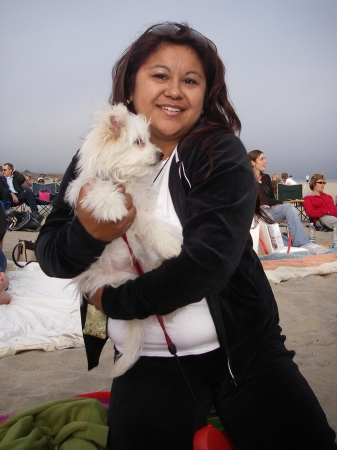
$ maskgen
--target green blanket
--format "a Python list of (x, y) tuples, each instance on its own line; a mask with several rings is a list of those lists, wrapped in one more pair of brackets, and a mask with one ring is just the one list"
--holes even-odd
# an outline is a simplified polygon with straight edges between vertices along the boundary
[(0, 450), (100, 450), (106, 447), (108, 431), (107, 422), (108, 411), (98, 400), (85, 398), (72, 398), (48, 402), (15, 414), (0, 426)]

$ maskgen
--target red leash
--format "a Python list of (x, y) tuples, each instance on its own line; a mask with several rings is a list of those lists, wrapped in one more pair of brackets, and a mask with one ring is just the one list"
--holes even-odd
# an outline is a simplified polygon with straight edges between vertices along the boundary
[[(196, 431), (193, 441), (193, 446), (194, 450), (232, 450), (232, 447), (224, 436), (219, 430), (215, 429), (212, 425), (209, 424)], [(167, 332), (161, 315), (156, 314), (157, 319), (163, 331), (169, 351), (175, 358), (198, 409), (199, 409), (199, 405), (188, 380), (180, 364), (177, 354), (177, 350), (175, 345), (172, 341)], [(136, 258), (128, 242), (125, 232), (122, 237), (128, 247), (133, 263), (138, 275), (144, 274), (144, 270), (139, 262)]]
[[(157, 319), (163, 331), (167, 345), (168, 345), (169, 352), (173, 355), (175, 355), (177, 350), (175, 344), (173, 343), (166, 330), (165, 327), (162, 316), (156, 314)], [(145, 273), (139, 261), (136, 259), (134, 254), (128, 242), (128, 240), (126, 234), (124, 233), (122, 237), (128, 247), (130, 254), (132, 258), (133, 264), (139, 276)]]

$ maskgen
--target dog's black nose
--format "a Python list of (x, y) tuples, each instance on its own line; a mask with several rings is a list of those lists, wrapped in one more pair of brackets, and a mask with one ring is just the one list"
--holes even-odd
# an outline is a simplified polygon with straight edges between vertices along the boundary
[(164, 155), (164, 153), (162, 151), (158, 150), (157, 150), (156, 154), (159, 159), (162, 160)]

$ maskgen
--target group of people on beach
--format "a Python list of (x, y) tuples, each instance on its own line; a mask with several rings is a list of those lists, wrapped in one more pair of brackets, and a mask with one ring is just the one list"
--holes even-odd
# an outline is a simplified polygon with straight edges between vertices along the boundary
[[(258, 150), (254, 150), (248, 153), (252, 165), (255, 176), (259, 184), (261, 194), (264, 200), (266, 207), (272, 209), (266, 212), (272, 217), (274, 221), (279, 223), (286, 219), (289, 228), (289, 232), (296, 233), (297, 238), (292, 241), (292, 246), (301, 246), (308, 242), (308, 241), (302, 232), (302, 228), (298, 217), (292, 213), (296, 212), (294, 208), (290, 210), (291, 205), (283, 204), (277, 198), (279, 184), (292, 185), (298, 184), (287, 173), (281, 173), (282, 182), (275, 172), (271, 177), (264, 172), (266, 167), (267, 162), (263, 153)], [(306, 179), (309, 184), (310, 191), (304, 194), (303, 206), (308, 218), (310, 222), (316, 223), (318, 219), (324, 227), (323, 231), (330, 231), (337, 227), (337, 194), (335, 202), (331, 195), (324, 193), (324, 188), (326, 183), (324, 174), (320, 173), (315, 173), (310, 179), (308, 174)]]
[[(41, 223), (43, 219), (42, 215), (39, 215), (37, 203), (38, 201), (32, 191), (31, 185), (32, 179), (28, 173), (21, 173), (16, 169), (12, 163), (5, 163), (0, 168), (1, 172), (0, 181), (0, 304), (8, 304), (10, 301), (10, 297), (6, 291), (9, 285), (9, 281), (5, 272), (7, 265), (7, 260), (2, 250), (4, 238), (6, 231), (6, 210), (13, 206), (19, 205), (23, 202), (29, 205), (33, 217)], [(43, 184), (46, 182), (43, 174), (38, 177), (38, 183)], [(59, 186), (60, 181), (57, 177), (57, 183)]]
[[(156, 189), (155, 217), (171, 224), (181, 233), (182, 243), (180, 255), (162, 262), (159, 266), (119, 286), (104, 285), (89, 297), (84, 295), (81, 311), (83, 325), (91, 306), (107, 316), (107, 338), (84, 335), (89, 368), (97, 367), (103, 347), (109, 337), (115, 344), (116, 357), (123, 358), (126, 323), (134, 319), (142, 320), (143, 347), (137, 363), (112, 382), (108, 418), (109, 434), (107, 448), (116, 450), (142, 448), (150, 450), (192, 450), (195, 433), (205, 426), (211, 408), (215, 407), (228, 436), (237, 450), (336, 450), (335, 433), (331, 428), (317, 398), (293, 360), (295, 352), (287, 349), (280, 325), (277, 304), (259, 259), (253, 249), (250, 228), (254, 215), (271, 222), (287, 221), (294, 247), (304, 245), (309, 241), (294, 207), (276, 200), (271, 177), (265, 173), (267, 159), (261, 150), (247, 152), (239, 138), (241, 123), (229, 99), (225, 78), (225, 68), (212, 41), (185, 24), (166, 22), (151, 26), (127, 49), (114, 66), (110, 104), (123, 103), (131, 113), (144, 115), (150, 124), (151, 140), (163, 153), (163, 159), (149, 183), (149, 189)], [(81, 274), (101, 256), (107, 244), (125, 235), (135, 219), (137, 212), (130, 195), (120, 186), (127, 212), (118, 222), (99, 222), (82, 204), (90, 186), (83, 186), (75, 211), (66, 200), (66, 188), (76, 177), (77, 158), (75, 154), (66, 172), (50, 213), (36, 240), (36, 254), (41, 268), (48, 276), (72, 279)], [(312, 195), (328, 206), (327, 216), (337, 213), (323, 195), (324, 178), (321, 173), (313, 182)], [(1, 265), (0, 298), (6, 299), (7, 278)], [(169, 351), (165, 335), (173, 340), (179, 364)], [(309, 196), (307, 202), (314, 211), (319, 207)], [(155, 319), (161, 315), (163, 325)], [(0, 239), (6, 231), (0, 228)]]

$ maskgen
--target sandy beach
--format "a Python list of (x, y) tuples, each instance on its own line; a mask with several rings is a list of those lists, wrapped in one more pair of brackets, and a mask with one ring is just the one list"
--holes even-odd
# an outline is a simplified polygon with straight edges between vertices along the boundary
[[(311, 276), (301, 279), (294, 279), (272, 286), (279, 307), (281, 323), (284, 333), (287, 337), (287, 347), (296, 351), (295, 361), (313, 389), (327, 415), (330, 425), (337, 431), (337, 298), (336, 294), (337, 272), (322, 276)], [(0, 416), (31, 407), (43, 402), (64, 398), (87, 392), (110, 390), (111, 380), (110, 373), (113, 355), (112, 345), (110, 341), (103, 352), (99, 367), (88, 373), (84, 347), (48, 352), (32, 350), (5, 357), (0, 359), (0, 393)], [(4, 244), (4, 251), (8, 259), (11, 259), (11, 252), (18, 239), (36, 240), (37, 233), (23, 232), (7, 232)], [(328, 243), (332, 234), (317, 232), (317, 243)]]

